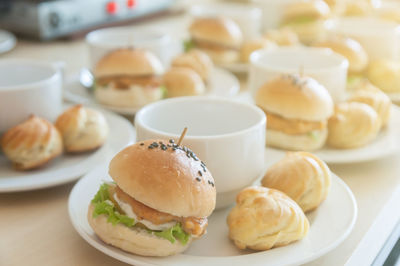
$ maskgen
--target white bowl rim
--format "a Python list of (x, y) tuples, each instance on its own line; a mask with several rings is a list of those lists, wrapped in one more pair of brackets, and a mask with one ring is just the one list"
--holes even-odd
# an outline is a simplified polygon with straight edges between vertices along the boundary
[(348, 68), (349, 64), (348, 60), (343, 56), (339, 54), (334, 52), (330, 48), (308, 47), (280, 47), (276, 49), (266, 50), (262, 50), (264, 49), (254, 51), (250, 56), (250, 61), (251, 65), (256, 66), (265, 70), (275, 71), (284, 72), (282, 73), (297, 71), (297, 69), (293, 69), (288, 67), (282, 67), (271, 65), (265, 62), (259, 62), (258, 58), (271, 54), (279, 52), (288, 53), (293, 53), (299, 51), (302, 53), (312, 53), (319, 54), (319, 56), (324, 56), (332, 61), (335, 60), (336, 62), (335, 66), (323, 67), (305, 67), (303, 71), (322, 72), (327, 72), (333, 69), (342, 68)]
[(22, 83), (17, 85), (3, 86), (0, 85), (0, 93), (4, 92), (25, 90), (40, 89), (44, 85), (55, 82), (57, 79), (61, 79), (61, 74), (59, 69), (57, 66), (57, 62), (55, 63), (34, 60), (32, 59), (0, 59), (0, 65), (25, 65), (46, 67), (54, 72), (46, 78), (34, 82)]
[(221, 102), (235, 105), (244, 107), (252, 110), (255, 114), (259, 116), (258, 121), (250, 126), (244, 129), (238, 130), (234, 132), (222, 134), (213, 135), (205, 136), (190, 136), (190, 134), (185, 136), (185, 139), (195, 140), (198, 139), (209, 139), (211, 140), (223, 138), (230, 137), (237, 135), (241, 135), (254, 130), (261, 126), (266, 128), (266, 124), (267, 120), (264, 111), (258, 107), (254, 105), (247, 103), (219, 97), (193, 96), (184, 96), (186, 97), (172, 98), (163, 100), (152, 103), (145, 106), (139, 110), (134, 119), (135, 126), (136, 130), (139, 126), (147, 130), (155, 133), (159, 135), (162, 135), (173, 138), (177, 138), (181, 135), (155, 129), (144, 123), (143, 118), (144, 114), (154, 108), (156, 108), (161, 105), (174, 104), (184, 102), (207, 101), (215, 103)]

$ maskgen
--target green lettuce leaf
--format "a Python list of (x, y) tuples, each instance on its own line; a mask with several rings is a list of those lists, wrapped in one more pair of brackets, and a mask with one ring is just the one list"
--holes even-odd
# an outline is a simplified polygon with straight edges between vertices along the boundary
[(162, 85), (161, 84), (160, 89), (162, 92), (162, 96), (163, 100), (165, 98), (167, 98), (168, 93), (167, 89), (165, 85)]
[(305, 24), (314, 22), (318, 19), (317, 18), (308, 16), (302, 16), (298, 17), (290, 19), (284, 23), (284, 26), (288, 26), (301, 24)]
[(314, 140), (318, 140), (320, 136), (319, 132), (317, 131), (311, 131), (307, 133), (309, 137), (313, 139)]
[(178, 240), (184, 245), (188, 242), (189, 238), (189, 234), (185, 232), (182, 228), (180, 223), (177, 223), (177, 224), (170, 228), (163, 231), (156, 231), (155, 230), (154, 235), (164, 238), (168, 240), (172, 243), (175, 243), (176, 239)]
[(183, 43), (184, 52), (187, 52), (194, 48), (195, 48), (195, 42), (194, 44), (193, 40), (189, 39), (190, 40), (185, 40)]

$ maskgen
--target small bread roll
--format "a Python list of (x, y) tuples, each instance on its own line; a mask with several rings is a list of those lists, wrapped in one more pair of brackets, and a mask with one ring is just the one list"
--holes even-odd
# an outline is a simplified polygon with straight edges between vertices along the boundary
[(163, 75), (163, 83), (167, 90), (167, 97), (193, 96), (197, 95), (201, 95), (205, 93), (205, 86), (203, 81), (199, 75), (193, 70), (189, 68), (179, 67), (173, 67)]
[(42, 118), (32, 115), (24, 122), (8, 130), (2, 137), (0, 143), (5, 155), (11, 160), (15, 169), (20, 170), (28, 170), (40, 167), (52, 159), (60, 155), (63, 149), (62, 139), (58, 130), (48, 121)]
[(367, 104), (373, 108), (377, 113), (380, 118), (382, 125), (382, 127), (386, 126), (390, 116), (391, 105), (392, 103), (389, 97), (383, 92), (373, 85), (367, 80), (363, 80), (355, 89), (349, 100), (351, 102), (359, 102)]
[(264, 36), (264, 38), (265, 38), (275, 43), (280, 46), (290, 46), (299, 45), (300, 43), (298, 36), (295, 32), (288, 28), (283, 28), (279, 29), (274, 29), (268, 30)]
[(385, 92), (392, 93), (396, 93), (400, 92), (400, 63), (395, 61), (381, 59), (372, 61), (368, 67), (367, 74), (368, 79), (377, 87)]
[(369, 15), (373, 12), (375, 8), (374, 4), (374, 0), (347, 0), (346, 3), (345, 15), (348, 16), (365, 16)]
[(261, 38), (258, 39), (250, 40), (244, 42), (241, 48), (241, 52), (240, 59), (243, 62), (249, 62), (249, 58), (251, 53), (257, 50), (263, 49), (267, 50), (276, 48), (277, 46), (275, 43), (269, 40)]
[(296, 201), (298, 205), (302, 208), (304, 212), (313, 210), (319, 206), (325, 199), (329, 191), (331, 180), (331, 171), (325, 163), (313, 154), (306, 152), (288, 152), (284, 158), (269, 168), (261, 182), (263, 186), (280, 190)]
[(263, 187), (248, 187), (243, 190), (237, 195), (236, 200), (237, 205), (232, 209), (227, 218), (227, 222), (229, 229), (229, 236), (238, 248), (243, 249), (249, 248), (255, 250), (267, 250), (276, 247), (283, 246), (295, 241), (302, 239), (308, 233), (309, 223), (302, 209), (289, 197), (280, 191)]
[(68, 152), (86, 152), (97, 148), (103, 145), (107, 138), (108, 134), (108, 126), (105, 118), (102, 113), (92, 109), (84, 107), (81, 105), (75, 105), (67, 110), (59, 116), (55, 124), (62, 135), (65, 149)]
[(337, 148), (354, 148), (363, 146), (375, 139), (381, 127), (381, 122), (379, 117), (375, 110), (367, 104), (356, 102), (352, 102), (348, 103), (340, 103), (335, 108), (335, 114), (328, 120), (328, 138), (327, 142), (329, 146)]
[(207, 81), (212, 70), (214, 66), (212, 61), (210, 57), (205, 53), (200, 50), (196, 49), (193, 49), (188, 52), (180, 55), (175, 58), (172, 62), (172, 66), (175, 67), (185, 67), (190, 68), (197, 72), (201, 77), (203, 81)]

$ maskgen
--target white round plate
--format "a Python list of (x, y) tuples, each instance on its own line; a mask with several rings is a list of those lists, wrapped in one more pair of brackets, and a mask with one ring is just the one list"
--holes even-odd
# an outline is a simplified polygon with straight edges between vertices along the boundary
[(0, 53), (4, 53), (9, 51), (16, 46), (16, 38), (13, 34), (9, 32), (4, 30), (0, 30)]
[(393, 103), (398, 104), (400, 104), (400, 93), (386, 93)]
[(238, 62), (236, 63), (225, 64), (219, 65), (219, 66), (229, 71), (236, 73), (247, 73), (249, 70), (250, 64), (248, 63), (244, 63)]
[[(93, 105), (102, 108), (106, 109), (125, 115), (134, 115), (140, 108), (135, 107), (133, 108), (109, 106), (110, 105), (104, 105), (96, 102), (91, 92), (79, 83), (79, 78), (77, 75), (68, 79), (64, 86), (64, 97), (65, 99), (74, 103), (79, 103)], [(206, 95), (210, 96), (227, 97), (232, 97), (236, 95), (240, 90), (240, 86), (239, 82), (235, 76), (231, 73), (223, 69), (219, 68), (215, 68), (210, 77), (208, 88)]]
[(87, 173), (92, 169), (100, 164), (108, 164), (108, 161), (121, 149), (135, 140), (135, 132), (133, 127), (129, 121), (117, 115), (108, 112), (102, 111), (108, 123), (110, 130), (107, 140), (103, 146), (96, 151), (73, 155), (64, 154), (43, 167), (39, 169), (30, 171), (17, 171), (12, 168), (10, 163), (3, 154), (0, 154), (0, 192), (26, 191), (58, 185), (72, 181)]
[(323, 255), (336, 247), (349, 235), (353, 228), (357, 217), (357, 208), (355, 199), (351, 191), (341, 179), (334, 175), (331, 188), (327, 198), (318, 209), (307, 215), (311, 225), (308, 235), (302, 240), (289, 245), (261, 252), (239, 251), (228, 238), (228, 229), (226, 223), (226, 218), (230, 209), (215, 211), (210, 217), (206, 235), (191, 244), (187, 251), (182, 254), (163, 258), (146, 257), (130, 254), (106, 244), (96, 236), (87, 221), (87, 211), (89, 203), (98, 189), (102, 181), (109, 180), (105, 166), (94, 170), (82, 178), (75, 186), (71, 192), (69, 199), (69, 214), (73, 225), (79, 234), (90, 244), (97, 249), (114, 258), (133, 265), (193, 265), (226, 265), (230, 266), (241, 265), (297, 265), (311, 261)]

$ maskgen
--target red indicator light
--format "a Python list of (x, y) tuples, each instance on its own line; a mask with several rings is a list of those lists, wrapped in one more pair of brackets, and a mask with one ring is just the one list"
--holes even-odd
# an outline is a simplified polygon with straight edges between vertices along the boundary
[(118, 10), (118, 6), (116, 2), (108, 2), (106, 6), (106, 9), (107, 13), (111, 14), (115, 14)]
[(126, 4), (128, 8), (134, 8), (136, 5), (136, 1), (134, 0), (127, 0)]

